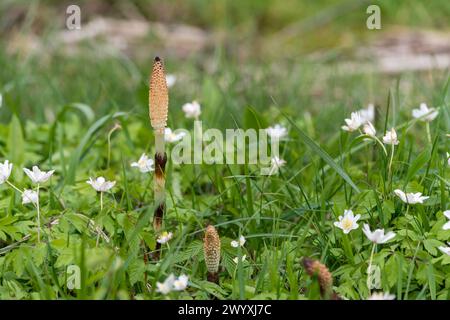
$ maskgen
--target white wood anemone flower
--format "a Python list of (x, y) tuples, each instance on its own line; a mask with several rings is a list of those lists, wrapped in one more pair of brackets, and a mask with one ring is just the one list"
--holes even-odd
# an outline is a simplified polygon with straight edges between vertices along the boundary
[(103, 193), (108, 191), (113, 188), (116, 183), (116, 181), (108, 181), (103, 177), (99, 177), (94, 180), (90, 177), (88, 181), (85, 182), (89, 184), (98, 192), (100, 192), (100, 211), (104, 210), (103, 209)]
[(176, 279), (174, 275), (172, 274), (170, 274), (162, 283), (158, 282), (156, 284), (157, 288), (157, 292), (161, 293), (165, 295), (171, 292), (173, 288), (173, 284)]
[(351, 132), (355, 131), (360, 128), (360, 126), (364, 124), (365, 120), (365, 119), (362, 118), (360, 113), (358, 112), (352, 112), (351, 115), (350, 119), (345, 119), (346, 125), (342, 126), (342, 130)]
[(145, 173), (150, 172), (155, 170), (154, 165), (154, 161), (153, 159), (148, 157), (145, 153), (143, 153), (137, 162), (135, 162), (131, 163), (131, 167), (138, 167), (141, 173)]
[(269, 175), (273, 175), (278, 173), (280, 168), (284, 166), (286, 163), (286, 161), (276, 156), (272, 158), (271, 159), (271, 166), (269, 171)]
[(90, 177), (88, 181), (85, 182), (89, 184), (97, 191), (100, 192), (106, 192), (113, 188), (116, 183), (116, 181), (108, 181), (103, 177), (100, 176), (94, 180)]
[(192, 101), (194, 102), (184, 104), (182, 107), (182, 111), (185, 113), (185, 117), (188, 118), (192, 118), (197, 119), (201, 114), (201, 108), (200, 104), (196, 101)]
[[(36, 203), (35, 203), (37, 211), (37, 239), (38, 243), (40, 243), (41, 235), (40, 237), (41, 232), (40, 219), (40, 211), (39, 194), (40, 184), (46, 182), (53, 175), (54, 171), (55, 170), (51, 170), (47, 172), (43, 171), (40, 170), (38, 166), (34, 166), (33, 165), (32, 170), (26, 169), (28, 168), (23, 168), (24, 171), (27, 175), (32, 181), (33, 183), (37, 184), (36, 193), (36, 197), (32, 198), (36, 200)], [(27, 201), (26, 198), (25, 201)]]
[[(234, 257), (236, 258), (233, 258), (233, 262), (236, 264), (238, 264), (239, 261), (238, 257)], [(241, 258), (241, 262), (245, 262), (246, 259), (246, 255), (244, 254)]]
[(173, 143), (181, 140), (186, 134), (187, 133), (183, 131), (178, 133), (174, 133), (170, 128), (165, 128), (164, 135), (164, 139), (166, 142)]
[(363, 127), (363, 132), (367, 135), (373, 137), (377, 136), (376, 135), (376, 130), (372, 123), (369, 120)]
[(391, 128), (391, 130), (387, 132), (383, 138), (383, 142), (386, 144), (391, 145), (398, 145), (399, 143), (398, 137), (396, 132), (394, 128)]
[(450, 155), (447, 151), (446, 155), (447, 157), (447, 162), (450, 167)]
[[(450, 247), (447, 247), (441, 246), (440, 245), (439, 250), (445, 254), (450, 256)], [(447, 244), (450, 245), (450, 242)]]
[(177, 278), (173, 275), (175, 274), (170, 274), (165, 280), (163, 283), (157, 282), (157, 292), (161, 293), (165, 295), (166, 295), (172, 291), (181, 291), (185, 289), (188, 285), (188, 276), (187, 276), (183, 274)]
[(187, 275), (181, 274), (173, 283), (173, 289), (176, 291), (181, 291), (186, 289), (188, 285), (188, 281), (189, 279)]
[(164, 244), (170, 241), (173, 237), (173, 233), (171, 232), (164, 231), (159, 236), (156, 241), (161, 244)]
[(231, 241), (231, 246), (235, 248), (239, 247), (239, 246), (243, 247), (246, 241), (245, 237), (241, 235), (242, 236), (240, 236), (238, 241), (235, 240)]
[(388, 292), (375, 292), (366, 300), (393, 300), (395, 299), (395, 295), (391, 294)]
[(38, 202), (38, 198), (39, 196), (37, 192), (33, 190), (25, 189), (22, 194), (22, 204), (30, 204), (28, 203), (37, 204)]
[(419, 192), (415, 193), (406, 193), (399, 189), (395, 189), (394, 192), (402, 201), (408, 204), (415, 204), (419, 203), (422, 204), (425, 200), (429, 198), (429, 196), (422, 196), (422, 193)]
[(443, 214), (447, 219), (448, 217), (449, 221), (442, 226), (443, 230), (450, 230), (450, 214), (450, 210), (447, 210), (443, 212)]
[(360, 226), (357, 223), (361, 216), (358, 213), (355, 217), (352, 210), (344, 210), (344, 215), (338, 217), (339, 221), (334, 222), (334, 225), (339, 228), (342, 229), (345, 234), (347, 234), (351, 231), (356, 229)]
[(5, 160), (4, 163), (0, 163), (0, 184), (2, 184), (6, 181), (7, 181), (10, 175), (12, 170), (13, 165), (11, 162), (10, 164), (8, 160)]
[(418, 119), (424, 122), (430, 122), (432, 121), (437, 117), (439, 112), (434, 108), (428, 108), (427, 104), (425, 103), (421, 103), (418, 109), (413, 109), (412, 112), (412, 116), (416, 119)]
[(33, 165), (32, 170), (26, 169), (28, 168), (23, 168), (24, 171), (27, 175), (32, 181), (34, 183), (38, 184), (46, 182), (53, 175), (54, 171), (55, 170), (51, 170), (47, 172), (43, 171), (40, 170), (38, 166), (34, 166)]
[(362, 120), (365, 122), (371, 122), (375, 120), (375, 108), (374, 104), (370, 103), (367, 107), (366, 109), (362, 109), (358, 111)]
[(287, 136), (288, 134), (288, 129), (278, 124), (274, 125), (276, 126), (271, 126), (266, 129), (267, 135), (272, 139), (281, 139)]
[(364, 233), (369, 240), (375, 244), (382, 244), (394, 238), (396, 235), (395, 233), (391, 231), (386, 234), (384, 229), (377, 229), (372, 232), (368, 224), (364, 224), (363, 229), (362, 229)]

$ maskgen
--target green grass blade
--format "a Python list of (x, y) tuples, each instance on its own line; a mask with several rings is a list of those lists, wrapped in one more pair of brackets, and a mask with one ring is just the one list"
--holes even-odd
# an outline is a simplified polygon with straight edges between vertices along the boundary
[(302, 140), (307, 146), (311, 148), (311, 150), (319, 156), (333, 169), (358, 193), (360, 193), (360, 190), (344, 170), (344, 169), (335, 162), (327, 152), (323, 149), (300, 129), (286, 114), (282, 113), (285, 117), (292, 125), (296, 129), (300, 136)]

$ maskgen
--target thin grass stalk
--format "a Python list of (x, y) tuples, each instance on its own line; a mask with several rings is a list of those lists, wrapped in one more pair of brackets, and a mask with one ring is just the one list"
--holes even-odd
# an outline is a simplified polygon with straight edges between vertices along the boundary
[(38, 243), (40, 243), (41, 235), (41, 231), (40, 214), (40, 203), (39, 199), (40, 195), (40, 186), (38, 183), (37, 188), (37, 201), (36, 205), (37, 209), (37, 224), (38, 226), (37, 231)]

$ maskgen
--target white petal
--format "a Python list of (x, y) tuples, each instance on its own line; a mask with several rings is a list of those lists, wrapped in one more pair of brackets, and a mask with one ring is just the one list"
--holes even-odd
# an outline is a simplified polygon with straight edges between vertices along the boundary
[(442, 229), (445, 230), (450, 230), (450, 221), (449, 221), (443, 225)]
[(23, 168), (24, 171), (30, 179), (34, 182), (35, 182), (34, 173), (30, 170), (26, 168)]
[(402, 190), (398, 189), (396, 189), (395, 191), (394, 189), (394, 193), (404, 202), (407, 202), (406, 196), (404, 192)]
[(239, 242), (240, 246), (244, 246), (244, 245), (246, 241), (245, 237), (241, 235), (239, 238)]
[(443, 212), (444, 216), (446, 216), (449, 220), (450, 218), (450, 210), (447, 210)]
[(445, 254), (450, 255), (450, 247), (445, 247), (441, 246), (440, 245), (439, 250)]
[(384, 243), (394, 238), (397, 235), (393, 232), (388, 232), (384, 237), (382, 240), (383, 242)]
[(371, 236), (371, 232), (370, 228), (368, 224), (364, 224), (363, 227), (363, 229), (362, 229), (366, 236), (370, 239), (369, 237)]

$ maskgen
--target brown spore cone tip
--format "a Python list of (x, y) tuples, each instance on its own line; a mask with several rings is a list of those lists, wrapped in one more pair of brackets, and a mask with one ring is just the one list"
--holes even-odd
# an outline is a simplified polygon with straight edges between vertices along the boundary
[(221, 251), (220, 239), (217, 231), (214, 226), (210, 225), (206, 228), (204, 239), (204, 252), (205, 262), (207, 269), (209, 273), (217, 273), (219, 268), (220, 258), (220, 249)]
[(330, 293), (332, 290), (333, 280), (332, 275), (326, 266), (318, 261), (308, 258), (303, 258), (303, 264), (305, 269), (309, 276), (313, 276), (316, 275), (319, 282), (320, 289), (322, 294)]
[(150, 78), (149, 93), (149, 112), (151, 125), (153, 129), (162, 133), (167, 124), (168, 110), (168, 91), (164, 66), (162, 59), (155, 56), (152, 73)]

